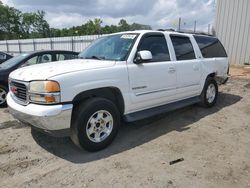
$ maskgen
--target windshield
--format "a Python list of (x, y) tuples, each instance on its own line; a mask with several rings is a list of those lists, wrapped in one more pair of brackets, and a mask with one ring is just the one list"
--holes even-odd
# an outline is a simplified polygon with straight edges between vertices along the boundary
[(0, 63), (0, 68), (7, 69), (8, 69), (16, 65), (26, 58), (28, 54), (22, 54), (17, 56), (16, 56), (8, 60), (1, 64)]
[(126, 60), (128, 54), (133, 45), (134, 42), (138, 35), (139, 34), (117, 34), (115, 35), (107, 36), (100, 38), (96, 40), (85, 50), (81, 53), (79, 54), (79, 58), (86, 59), (94, 59), (107, 60), (122, 61)]

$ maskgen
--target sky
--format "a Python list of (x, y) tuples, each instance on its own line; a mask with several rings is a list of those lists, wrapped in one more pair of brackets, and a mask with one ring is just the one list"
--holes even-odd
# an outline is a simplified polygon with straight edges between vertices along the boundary
[(213, 24), (215, 11), (215, 0), (0, 0), (5, 4), (12, 6), (24, 12), (32, 12), (38, 10), (44, 10), (46, 13), (46, 19), (51, 27), (60, 28), (66, 28), (74, 26), (81, 25), (90, 19), (99, 18), (103, 20), (103, 25), (108, 25), (113, 24), (117, 25), (120, 19), (126, 19), (129, 24), (135, 23), (133, 22), (149, 25), (154, 29), (163, 29), (172, 28), (177, 29), (179, 17), (183, 18), (181, 26), (184, 29), (193, 29), (195, 20), (197, 21), (197, 30), (207, 31), (208, 27), (208, 24)]

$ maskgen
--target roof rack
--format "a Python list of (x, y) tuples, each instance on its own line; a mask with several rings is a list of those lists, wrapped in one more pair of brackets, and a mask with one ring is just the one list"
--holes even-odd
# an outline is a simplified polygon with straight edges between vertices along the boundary
[(177, 31), (171, 28), (169, 29), (159, 29), (156, 31), (170, 31), (179, 33), (183, 33), (194, 34), (200, 35), (213, 36), (212, 34), (208, 34), (204, 32), (195, 32), (187, 30), (183, 31)]

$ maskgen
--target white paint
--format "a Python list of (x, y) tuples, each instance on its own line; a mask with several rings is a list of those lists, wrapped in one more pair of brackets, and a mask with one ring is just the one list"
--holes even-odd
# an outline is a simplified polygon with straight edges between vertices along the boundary
[[(214, 73), (218, 76), (227, 78), (228, 58), (215, 58), (203, 59), (199, 48), (191, 34), (179, 34), (189, 37), (193, 45), (195, 53), (196, 59), (183, 61), (177, 61), (169, 35), (177, 33), (156, 31), (165, 35), (170, 54), (171, 61), (137, 64), (133, 62), (139, 42), (144, 34), (153, 31), (134, 31), (134, 33), (140, 33), (130, 53), (127, 61), (119, 61), (121, 62), (98, 60), (73, 60), (32, 66), (19, 69), (11, 73), (10, 78), (24, 81), (41, 80), (55, 80), (60, 84), (61, 92), (61, 102), (71, 102), (77, 94), (88, 90), (106, 87), (114, 87), (120, 90), (125, 103), (125, 110), (124, 114), (126, 114), (184, 99), (200, 95), (206, 79), (209, 74)], [(16, 105), (12, 104), (12, 108)]]

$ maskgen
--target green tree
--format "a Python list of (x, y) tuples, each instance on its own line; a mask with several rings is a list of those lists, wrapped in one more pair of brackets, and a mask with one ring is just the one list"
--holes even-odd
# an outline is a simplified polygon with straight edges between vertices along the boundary
[(118, 24), (120, 28), (121, 31), (129, 31), (130, 30), (130, 26), (127, 22), (127, 21), (123, 19), (122, 18)]
[(46, 37), (50, 36), (50, 27), (48, 23), (45, 19), (45, 12), (43, 11), (37, 11), (37, 13), (35, 15), (35, 19), (33, 25), (34, 23), (34, 32), (35, 36), (37, 33), (38, 37)]
[(1, 3), (0, 6), (0, 29), (3, 34), (4, 32), (4, 35), (0, 38), (5, 39), (18, 38), (19, 35), (21, 35), (20, 27), (20, 18), (21, 12), (15, 8), (6, 6)]
[(151, 30), (152, 28), (150, 26), (136, 23), (132, 23), (134, 24), (130, 25), (130, 30)]
[(34, 22), (35, 24), (36, 18), (36, 13), (23, 13), (21, 19), (21, 28), (23, 35), (23, 37), (28, 38), (30, 37), (30, 33), (34, 31), (35, 27)]
[(85, 34), (91, 35), (92, 34), (101, 34), (101, 31), (102, 27), (101, 29), (102, 20), (97, 18), (93, 20), (89, 20), (86, 24), (82, 25), (84, 26), (81, 28), (85, 30)]
[(53, 37), (74, 36), (79, 35), (83, 35), (104, 34), (113, 33), (123, 31), (137, 30), (146, 29), (151, 29), (151, 27), (147, 25), (137, 24), (139, 23), (128, 24), (125, 19), (121, 19), (117, 25), (108, 25), (102, 26), (103, 21), (101, 19), (97, 18), (88, 21), (79, 26), (74, 26), (70, 28), (65, 28), (59, 29), (55, 28), (51, 28), (45, 18), (45, 11), (40, 11), (28, 13), (23, 13), (15, 8), (4, 5), (0, 0), (0, 40), (7, 39), (30, 38)]

